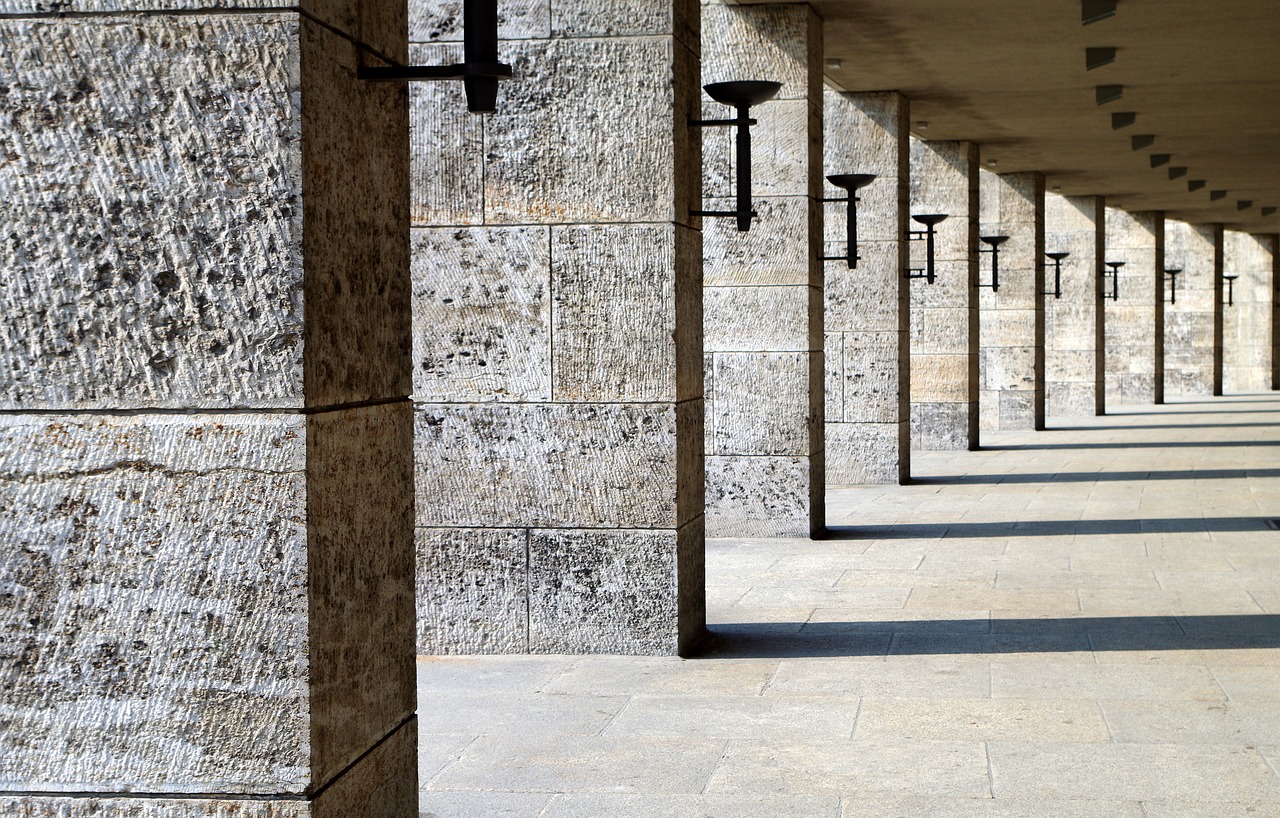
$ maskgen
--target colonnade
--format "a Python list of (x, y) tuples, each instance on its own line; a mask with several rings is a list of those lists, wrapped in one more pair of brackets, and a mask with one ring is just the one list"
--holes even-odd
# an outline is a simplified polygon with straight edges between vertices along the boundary
[[(349, 7), (156, 11), (150, 6), (65, 17), (16, 2), (0, 26), (0, 70), (15, 80), (0, 100), (0, 186), (10, 203), (0, 247), (8, 323), (1, 337), (0, 644), (0, 812), (23, 815), (409, 815), (416, 809), (413, 653), (690, 653), (705, 629), (704, 537), (821, 536), (827, 485), (908, 481), (911, 449), (978, 449), (983, 430), (1044, 428), (1046, 416), (1083, 416), (1175, 395), (1277, 387), (1277, 239), (1107, 207), (1102, 195), (1059, 197), (1037, 171), (997, 174), (981, 165), (981, 144), (911, 137), (910, 99), (895, 91), (850, 92), (823, 85), (822, 20), (808, 5), (736, 6), (655, 0), (534, 4), (503, 18), (501, 51), (519, 78), (502, 86), (499, 113), (470, 117), (455, 84), (400, 86), (357, 80), (358, 66), (456, 61), (451, 3), (372, 1)], [(777, 97), (753, 109), (754, 218), (748, 232), (699, 211), (731, 208), (731, 128), (691, 128), (691, 120), (731, 117), (700, 85), (730, 78), (780, 81)], [(858, 195), (859, 262), (848, 265), (842, 192), (823, 177), (850, 172), (877, 175)], [(930, 260), (912, 215), (941, 214)], [(1000, 235), (1000, 290), (988, 290), (993, 260), (982, 237)], [(1054, 293), (1046, 253), (1068, 252)], [(1173, 304), (1165, 270), (1180, 267)]]

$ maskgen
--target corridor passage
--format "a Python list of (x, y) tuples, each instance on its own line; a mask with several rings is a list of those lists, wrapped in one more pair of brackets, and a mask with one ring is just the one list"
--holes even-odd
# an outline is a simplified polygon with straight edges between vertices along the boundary
[(854, 816), (1084, 816), (1167, 817), (1280, 816), (1280, 530), (1280, 395), (1261, 394), (1122, 408), (1102, 419), (1050, 421), (1050, 431), (986, 434), (982, 452), (916, 454), (914, 486), (832, 489), (829, 540), (722, 540), (708, 542), (710, 641), (703, 655), (690, 660), (616, 657), (436, 657), (419, 659), (421, 812), (438, 818), (497, 816), (556, 818), (848, 818)]

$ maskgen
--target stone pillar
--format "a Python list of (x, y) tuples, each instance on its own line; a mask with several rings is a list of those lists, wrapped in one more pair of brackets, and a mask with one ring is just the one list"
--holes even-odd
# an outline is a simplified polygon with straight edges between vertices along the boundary
[[(823, 372), (822, 208), (819, 202), (822, 160), (822, 23), (808, 5), (727, 6), (712, 2), (702, 6), (702, 82), (763, 79), (784, 83), (776, 99), (753, 108), (753, 200), (759, 215), (748, 233), (738, 232), (732, 219), (703, 218), (707, 417), (707, 529), (710, 536), (812, 536), (824, 529)], [(722, 127), (703, 131), (705, 205), (708, 210), (733, 210), (733, 131)], [(725, 118), (730, 110), (704, 96), (702, 111), (705, 118)]]
[[(910, 214), (946, 214), (949, 218), (936, 227), (936, 282), (930, 286), (923, 278), (910, 281), (910, 369), (912, 448), (927, 450), (976, 450), (979, 446), (978, 381), (979, 358), (977, 268), (979, 170), (977, 145), (967, 142), (932, 142), (911, 138), (911, 181)], [(925, 241), (910, 242), (910, 267), (923, 269), (925, 265)], [(907, 226), (912, 231), (924, 229), (912, 220)]]
[(1272, 237), (1252, 235), (1236, 231), (1224, 231), (1224, 266), (1226, 274), (1239, 276), (1234, 283), (1234, 305), (1224, 309), (1224, 391), (1236, 393), (1272, 389), (1272, 364), (1274, 299)]
[[(1044, 429), (1045, 408), (1044, 290), (1045, 204), (1045, 184), (1043, 174), (1033, 172), (998, 174), (983, 170), (980, 174), (980, 236), (1003, 235), (1009, 239), (999, 247), (1000, 290), (980, 288), (980, 417), (983, 430)], [(982, 252), (979, 259), (979, 284), (992, 284), (992, 253)], [(988, 249), (980, 243), (980, 251)]]
[[(845, 94), (826, 88), (824, 123), (824, 174), (871, 173), (878, 178), (859, 192), (857, 224), (860, 261), (855, 270), (836, 260), (825, 265), (826, 453), (828, 481), (837, 484), (905, 483), (910, 477), (909, 306), (910, 282), (904, 279), (908, 253), (906, 238), (909, 192), (909, 119), (907, 98), (897, 92)], [(825, 209), (824, 229), (826, 238), (824, 255), (835, 256), (846, 252), (847, 205), (829, 203)], [(824, 196), (839, 199), (845, 192), (827, 183)]]
[[(660, 0), (612, 6), (555, 0), (549, 14), (510, 15), (502, 23), (500, 51), (519, 78), (500, 87), (499, 112), (482, 118), (467, 114), (454, 84), (417, 84), (412, 98), (414, 379), (417, 466), (418, 648), (421, 653), (591, 653), (672, 654), (688, 650), (704, 629), (701, 235), (689, 212), (699, 208), (698, 139), (687, 123), (698, 114), (697, 6)], [(412, 30), (455, 36), (456, 3), (414, 2)], [(457, 45), (415, 45), (416, 63), (452, 62)]]
[[(1100, 296), (1101, 278), (1099, 271), (1105, 269), (1105, 202), (1102, 196), (1072, 197), (1046, 194), (1046, 252), (1067, 252), (1071, 255), (1061, 261), (1061, 298), (1045, 295), (1046, 354), (1046, 411), (1049, 417), (1088, 417), (1105, 414), (1105, 310)], [(1046, 260), (1044, 290), (1054, 291), (1053, 262)]]
[(1166, 396), (1215, 395), (1220, 392), (1220, 380), (1214, 376), (1220, 371), (1214, 364), (1220, 359), (1221, 341), (1214, 338), (1220, 332), (1221, 272), (1221, 228), (1210, 225), (1193, 225), (1180, 221), (1168, 220), (1165, 229), (1165, 268), (1182, 269), (1176, 280), (1176, 303), (1171, 294), (1167, 275), (1162, 277), (1161, 290), (1164, 303), (1165, 355), (1164, 382)]
[[(1119, 274), (1119, 299), (1104, 299), (1105, 319), (1106, 398), (1108, 405), (1136, 405), (1163, 402), (1164, 338), (1162, 288), (1164, 261), (1164, 215), (1160, 212), (1133, 213), (1108, 207), (1106, 211), (1106, 260), (1126, 262)], [(1106, 275), (1103, 282), (1104, 293), (1112, 292), (1111, 276)]]
[(206, 14), (190, 3), (170, 15), (150, 4), (72, 4), (93, 13), (68, 17), (12, 2), (0, 27), (0, 70), (7, 82), (0, 100), (0, 185), (7, 202), (0, 266), (8, 328), (0, 337), (0, 680), (0, 814), (66, 816), (405, 816), (416, 812), (416, 705), (413, 649), (412, 485), (408, 281), (407, 93), (403, 87), (357, 81), (357, 65), (406, 56), (403, 5), (379, 2), (261, 10), (240, 3)]

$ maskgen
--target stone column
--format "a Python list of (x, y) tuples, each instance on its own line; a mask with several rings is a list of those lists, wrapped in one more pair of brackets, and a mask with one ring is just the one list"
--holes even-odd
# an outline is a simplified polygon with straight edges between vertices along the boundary
[[(554, 0), (548, 13), (511, 14), (502, 22), (500, 52), (518, 76), (500, 87), (498, 112), (483, 118), (466, 114), (459, 88), (449, 83), (415, 85), (412, 102), (414, 378), (417, 462), (418, 648), (421, 653), (591, 653), (672, 654), (688, 650), (704, 628), (701, 235), (689, 212), (699, 207), (698, 136), (687, 124), (698, 115), (697, 6), (660, 0), (610, 5)], [(456, 3), (414, 2), (411, 29), (416, 37), (441, 32), (456, 39)], [(452, 62), (457, 45), (415, 45), (415, 62)]]
[[(909, 193), (909, 119), (907, 98), (897, 92), (846, 94), (826, 88), (824, 123), (824, 174), (870, 173), (878, 178), (858, 193), (857, 228), (860, 260), (855, 270), (836, 260), (825, 264), (826, 454), (828, 481), (836, 484), (905, 483), (910, 477), (909, 306), (910, 283), (904, 279), (908, 254), (906, 237)], [(837, 256), (846, 252), (847, 205), (828, 203), (825, 210), (824, 229), (826, 238), (824, 255)], [(845, 192), (827, 183), (824, 196), (839, 199)]]
[[(999, 291), (980, 287), (980, 416), (983, 430), (1044, 429), (1045, 405), (1044, 301), (1043, 296), (1045, 231), (1044, 214), (1045, 181), (1042, 174), (1033, 172), (998, 174), (983, 170), (980, 175), (980, 236), (1005, 235), (1009, 239), (999, 247)], [(992, 284), (992, 253), (983, 251), (979, 259), (979, 284)], [(980, 243), (980, 251), (989, 249)]]
[(1221, 272), (1221, 229), (1210, 225), (1193, 225), (1169, 219), (1165, 228), (1165, 267), (1183, 270), (1176, 278), (1176, 303), (1171, 293), (1167, 275), (1163, 276), (1161, 287), (1164, 303), (1165, 355), (1164, 382), (1166, 396), (1211, 395), (1220, 392), (1219, 370), (1214, 364), (1220, 359), (1221, 341), (1214, 338), (1220, 332)]
[[(933, 142), (911, 139), (911, 183), (910, 214), (946, 214), (949, 218), (937, 226), (936, 251), (936, 282), (930, 286), (923, 278), (910, 281), (910, 368), (912, 447), (924, 450), (976, 450), (979, 444), (978, 379), (979, 374), (977, 264), (979, 188), (978, 147), (970, 142)], [(925, 241), (912, 241), (910, 267), (923, 269), (925, 265)], [(907, 225), (912, 231), (924, 229), (912, 220)]]
[[(824, 530), (823, 342), (820, 178), (822, 163), (822, 23), (808, 5), (728, 6), (712, 2), (702, 6), (702, 83), (762, 79), (784, 83), (776, 99), (753, 108), (753, 200), (759, 215), (748, 233), (738, 232), (732, 219), (703, 218), (707, 405), (707, 527), (709, 536), (812, 536)], [(733, 210), (733, 133), (721, 127), (703, 133), (705, 205), (708, 210)], [(705, 118), (724, 118), (730, 110), (704, 96), (702, 112)]]
[[(1106, 396), (1107, 405), (1134, 405), (1163, 402), (1164, 349), (1163, 303), (1161, 296), (1164, 264), (1164, 215), (1160, 212), (1133, 213), (1108, 207), (1106, 211), (1106, 260), (1126, 262), (1119, 274), (1119, 299), (1104, 299), (1105, 319)], [(1104, 293), (1112, 292), (1112, 278), (1106, 274), (1103, 284)]]
[[(1102, 196), (1072, 197), (1046, 194), (1046, 251), (1071, 253), (1061, 264), (1061, 298), (1045, 295), (1046, 355), (1046, 412), (1049, 417), (1088, 417), (1105, 414), (1105, 310), (1100, 297), (1101, 277), (1099, 271), (1105, 269), (1105, 202)], [(1046, 260), (1044, 290), (1054, 291), (1053, 262)]]
[(233, 3), (211, 14), (179, 1), (160, 13), (150, 4), (8, 5), (0, 29), (0, 155), (6, 214), (0, 266), (7, 329), (0, 337), (0, 653), (0, 814), (100, 816), (404, 816), (416, 812), (416, 705), (413, 650), (412, 484), (408, 282), (407, 94), (403, 87), (357, 81), (357, 65), (406, 56), (403, 7), (389, 2), (264, 9)]
[(1239, 276), (1234, 283), (1234, 305), (1224, 309), (1224, 390), (1234, 393), (1272, 389), (1272, 364), (1274, 299), (1272, 237), (1252, 235), (1236, 231), (1224, 231), (1224, 266), (1226, 274)]

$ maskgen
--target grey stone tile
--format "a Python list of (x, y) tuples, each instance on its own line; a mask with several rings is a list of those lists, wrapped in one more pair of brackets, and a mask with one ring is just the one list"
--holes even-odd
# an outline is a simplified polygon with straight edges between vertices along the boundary
[(609, 724), (628, 701), (625, 695), (573, 694), (509, 694), (499, 697), (488, 694), (450, 693), (429, 693), (422, 697), (419, 720), (424, 733), (502, 735), (597, 735)]
[(447, 693), (461, 691), (499, 696), (534, 692), (544, 689), (557, 677), (570, 670), (581, 660), (576, 657), (546, 657), (523, 655), (482, 657), (466, 656), (420, 656), (417, 661), (419, 698), (436, 693)]
[(759, 695), (777, 671), (779, 664), (778, 659), (680, 659), (673, 657), (627, 657), (599, 656), (576, 659), (545, 686), (548, 693), (575, 693), (605, 695), (623, 694), (632, 695), (647, 694), (700, 695), (710, 697)]
[(1096, 703), (1074, 700), (1052, 701), (1042, 699), (940, 698), (897, 698), (863, 697), (855, 736), (859, 739), (917, 739), (967, 741), (1109, 742), (1107, 726)]
[(997, 698), (1078, 699), (1098, 699), (1140, 691), (1143, 699), (1216, 702), (1225, 701), (1225, 696), (1206, 667), (1194, 665), (1176, 665), (1154, 666), (1142, 664), (1080, 665), (1065, 669), (1060, 666), (1044, 667), (993, 659), (991, 666), (992, 696)]
[(1007, 797), (962, 798), (931, 796), (909, 796), (889, 797), (878, 795), (873, 798), (863, 797), (845, 797), (842, 818), (1022, 818), (1033, 815), (1051, 815), (1057, 818), (1144, 818), (1142, 806), (1136, 802), (1081, 799), (1005, 798)]
[(766, 691), (768, 695), (900, 696), (904, 697), (981, 698), (990, 696), (992, 691), (988, 662), (985, 657), (947, 656), (800, 658), (782, 660)]
[(757, 818), (840, 818), (840, 800), (838, 796), (803, 795), (779, 797), (724, 795), (646, 796), (609, 794), (561, 794), (553, 797), (545, 812), (539, 814), (537, 818), (598, 818), (603, 815), (613, 818)]
[(419, 818), (541, 818), (551, 798), (548, 794), (471, 792), (443, 792), (423, 790), (419, 792)]
[(1105, 700), (1100, 703), (1115, 741), (1119, 743), (1144, 744), (1186, 744), (1256, 746), (1275, 740), (1280, 734), (1280, 702), (1157, 702), (1122, 699), (1113, 701)]
[(767, 697), (753, 696), (705, 696), (639, 695), (634, 697), (608, 726), (604, 734), (611, 736), (636, 736), (638, 741), (645, 741), (650, 736), (695, 736), (701, 738), (743, 738), (795, 743), (808, 741), (847, 738), (852, 734), (859, 705), (857, 697), (771, 695)]

